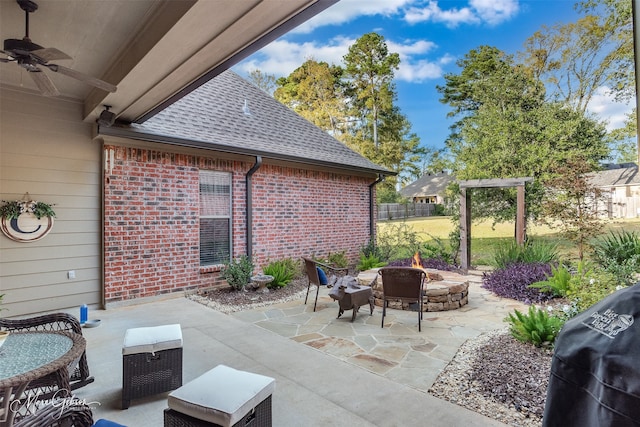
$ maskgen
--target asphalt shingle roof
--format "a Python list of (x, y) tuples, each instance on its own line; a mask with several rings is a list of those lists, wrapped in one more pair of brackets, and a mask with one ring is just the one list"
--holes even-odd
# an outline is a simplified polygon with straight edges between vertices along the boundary
[(433, 196), (444, 193), (445, 189), (454, 178), (452, 176), (445, 173), (442, 173), (433, 175), (427, 174), (410, 184), (409, 184), (400, 190), (400, 194), (405, 197), (420, 197)]
[[(259, 155), (268, 158), (388, 175), (393, 173), (368, 160), (308, 121), (229, 69), (203, 85), (142, 124), (131, 124), (125, 131), (139, 139), (166, 142), (202, 148), (206, 148), (240, 154)], [(243, 111), (245, 102), (251, 114), (247, 116)]]
[(597, 187), (612, 187), (630, 185), (640, 185), (640, 175), (638, 172), (638, 167), (634, 164), (633, 166), (607, 169), (590, 174), (590, 182)]

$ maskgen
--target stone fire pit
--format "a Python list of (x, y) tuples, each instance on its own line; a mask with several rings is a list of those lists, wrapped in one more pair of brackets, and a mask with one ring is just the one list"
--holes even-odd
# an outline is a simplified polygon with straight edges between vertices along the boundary
[[(427, 273), (430, 280), (425, 281), (425, 290), (423, 306), (422, 310), (427, 312), (454, 310), (460, 308), (468, 303), (468, 293), (469, 283), (464, 276), (454, 272), (445, 271), (430, 269), (424, 269)], [(360, 273), (357, 278), (359, 284), (372, 286), (375, 305), (382, 307), (382, 277), (378, 275), (378, 269), (372, 269)], [(389, 308), (408, 310), (410, 309), (409, 304), (390, 300), (388, 306)]]

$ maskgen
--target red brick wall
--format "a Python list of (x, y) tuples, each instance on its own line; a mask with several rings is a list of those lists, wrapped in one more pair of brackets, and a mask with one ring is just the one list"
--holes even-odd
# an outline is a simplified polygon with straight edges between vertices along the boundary
[[(114, 161), (105, 172), (105, 259), (105, 298), (107, 303), (224, 284), (217, 267), (201, 268), (199, 264), (198, 198), (199, 198), (199, 169), (233, 172), (232, 197), (233, 257), (246, 253), (246, 207), (245, 174), (253, 164), (206, 157), (113, 146), (105, 146), (105, 150), (114, 150)], [(369, 185), (373, 179), (264, 165), (253, 176), (253, 260), (258, 270), (271, 260), (312, 255), (325, 256), (330, 252), (346, 251), (349, 258), (355, 263), (359, 248), (369, 240)]]

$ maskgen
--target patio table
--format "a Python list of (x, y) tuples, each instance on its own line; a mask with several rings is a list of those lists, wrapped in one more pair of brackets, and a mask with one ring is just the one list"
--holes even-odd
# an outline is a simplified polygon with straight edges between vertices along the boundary
[(344, 289), (344, 294), (341, 299), (338, 300), (339, 304), (339, 309), (338, 318), (340, 318), (344, 311), (352, 309), (351, 323), (355, 320), (358, 311), (361, 306), (368, 304), (370, 308), (370, 315), (373, 315), (374, 305), (374, 300), (371, 286), (361, 286), (357, 288), (348, 287)]
[[(16, 418), (30, 415), (38, 409), (35, 400), (41, 396), (38, 390), (32, 388), (41, 386), (37, 380), (46, 377), (52, 381), (47, 386), (53, 385), (57, 387), (56, 397), (66, 397), (70, 395), (69, 376), (69, 368), (75, 365), (85, 349), (86, 341), (81, 335), (69, 332), (40, 331), (38, 332), (12, 332), (0, 348), (0, 427), (11, 427)], [(25, 391), (30, 390), (28, 399)]]

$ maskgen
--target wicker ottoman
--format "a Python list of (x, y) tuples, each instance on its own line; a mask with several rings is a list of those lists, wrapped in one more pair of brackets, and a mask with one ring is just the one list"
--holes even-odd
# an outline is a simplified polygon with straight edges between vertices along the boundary
[(148, 396), (176, 389), (182, 385), (182, 361), (183, 355), (181, 326), (178, 324), (153, 327), (135, 328), (126, 330), (122, 352), (123, 356), (123, 374), (122, 409), (127, 409), (132, 399)]
[(272, 415), (271, 406), (272, 394), (275, 389), (275, 380), (269, 377), (238, 370), (222, 365), (218, 366), (169, 394), (168, 401), (168, 407), (164, 412), (164, 427), (173, 426), (214, 426), (231, 427), (248, 426), (255, 427), (272, 426)]

